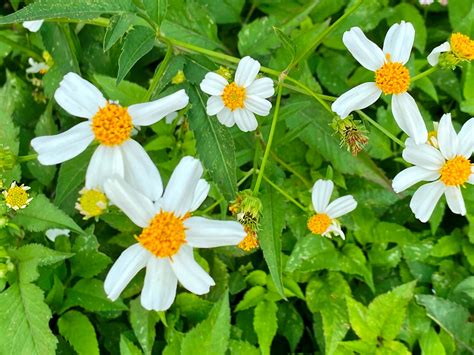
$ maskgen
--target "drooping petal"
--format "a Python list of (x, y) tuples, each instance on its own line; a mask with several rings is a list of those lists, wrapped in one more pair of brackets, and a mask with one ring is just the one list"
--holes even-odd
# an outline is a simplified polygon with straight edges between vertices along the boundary
[(359, 27), (352, 27), (351, 29), (343, 34), (343, 42), (355, 59), (364, 67), (372, 71), (375, 71), (383, 66), (385, 58), (381, 49), (373, 42), (368, 39)]
[(203, 168), (201, 162), (197, 159), (188, 156), (183, 157), (173, 172), (163, 195), (162, 206), (164, 210), (174, 212), (175, 215), (182, 216), (191, 210), (193, 204), (195, 191), (199, 181), (203, 173)]
[(251, 84), (247, 87), (246, 91), (247, 95), (252, 96), (257, 96), (263, 98), (267, 98), (273, 95), (274, 93), (274, 86), (273, 81), (269, 78), (264, 77), (266, 78), (261, 78), (257, 79)]
[(86, 173), (85, 186), (89, 189), (93, 189), (99, 187), (103, 188), (103, 185), (107, 179), (113, 176), (117, 176), (124, 177), (124, 163), (122, 153), (118, 146), (113, 146), (111, 147), (100, 144), (92, 156)]
[(458, 154), (462, 155), (467, 158), (470, 158), (474, 151), (474, 118), (471, 118), (463, 125), (458, 135)]
[(436, 66), (438, 63), (440, 54), (444, 52), (449, 52), (451, 49), (449, 42), (445, 42), (440, 45), (434, 48), (427, 58), (428, 62), (431, 66)]
[(128, 284), (141, 269), (145, 267), (149, 258), (154, 256), (138, 243), (136, 243), (128, 248), (121, 254), (112, 267), (106, 277), (104, 284), (104, 289), (108, 298), (114, 301), (116, 300)]
[(210, 96), (207, 102), (206, 111), (209, 116), (211, 116), (215, 115), (223, 110), (225, 106), (221, 97), (222, 96)]
[(38, 159), (41, 164), (46, 165), (54, 165), (72, 159), (84, 151), (94, 139), (94, 135), (91, 129), (89, 120), (78, 124), (66, 131), (57, 135), (45, 136), (34, 138), (31, 142), (32, 147), (38, 154)]
[(462, 215), (466, 215), (466, 209), (463, 197), (461, 191), (460, 187), (454, 186), (448, 186), (450, 187), (446, 187), (446, 189), (445, 194), (448, 206), (453, 213)]
[(154, 101), (132, 105), (128, 107), (128, 112), (132, 119), (134, 125), (141, 126), (149, 126), (159, 121), (170, 113), (183, 109), (189, 102), (189, 98), (184, 89), (182, 89), (170, 95), (161, 98)]
[(224, 88), (228, 85), (228, 81), (223, 77), (213, 72), (210, 72), (205, 75), (205, 77), (201, 83), (200, 82), (200, 87), (202, 91), (210, 95), (221, 95), (223, 92)]
[(404, 65), (408, 61), (410, 56), (414, 41), (415, 34), (415, 30), (413, 26), (410, 22), (401, 21), (400, 25), (398, 23), (391, 26), (387, 33), (384, 41), (383, 52), (385, 54), (389, 54), (391, 62), (400, 62)]
[(246, 235), (244, 229), (240, 223), (235, 221), (221, 221), (209, 219), (201, 217), (191, 217), (185, 220), (184, 224), (187, 229), (186, 232), (186, 239), (190, 246), (198, 248), (211, 248), (230, 245), (236, 245), (240, 243)]
[(218, 113), (217, 112), (217, 117), (220, 123), (227, 127), (232, 127), (235, 123), (234, 116), (233, 112), (229, 109), (228, 108), (224, 108), (223, 110)]
[(328, 228), (322, 235), (323, 236), (329, 236), (329, 238), (331, 234), (334, 234), (341, 237), (341, 239), (345, 240), (345, 235), (341, 228), (337, 223), (332, 223)]
[(91, 119), (98, 111), (102, 107), (106, 106), (106, 101), (101, 92), (92, 84), (75, 73), (71, 72), (65, 75), (54, 95), (56, 101), (65, 111), (74, 116)]
[(23, 27), (27, 29), (31, 32), (38, 32), (41, 27), (44, 21), (45, 20), (36, 20), (32, 21), (26, 21), (22, 23)]
[(177, 283), (177, 279), (172, 269), (168, 260), (164, 258), (150, 257), (146, 266), (146, 272), (143, 289), (141, 295), (141, 303), (144, 308), (148, 310), (161, 311), (165, 311), (172, 305), (176, 295)]
[(421, 167), (430, 170), (438, 170), (442, 167), (445, 162), (444, 158), (438, 150), (430, 145), (426, 144), (416, 145), (408, 146), (404, 149), (402, 155), (405, 160), (410, 163)]
[(191, 207), (190, 212), (192, 212), (198, 209), (207, 197), (210, 189), (210, 185), (206, 180), (202, 179), (200, 179), (195, 189), (193, 201)]
[(326, 211), (327, 215), (331, 218), (338, 218), (352, 211), (357, 207), (357, 203), (355, 199), (354, 199), (352, 195), (349, 195), (338, 198), (330, 203), (327, 207)]
[(194, 294), (201, 295), (209, 292), (210, 287), (215, 285), (214, 281), (207, 273), (194, 259), (192, 248), (186, 245), (185, 245), (170, 259), (170, 264), (174, 272), (182, 286)]
[(245, 108), (258, 115), (262, 116), (266, 116), (268, 115), (270, 111), (272, 106), (270, 102), (268, 100), (261, 98), (257, 96), (250, 96), (250, 95), (246, 97), (245, 102)]
[(432, 214), (435, 207), (445, 190), (445, 187), (443, 183), (439, 181), (435, 181), (424, 185), (419, 188), (415, 193), (412, 198), (410, 202), (410, 207), (415, 215), (415, 217), (424, 223), (428, 221)]
[(334, 188), (333, 182), (329, 180), (324, 180), (320, 179), (315, 182), (312, 189), (312, 202), (314, 210), (318, 213), (325, 213), (327, 209), (329, 202), (331, 196)]
[(365, 108), (371, 105), (378, 100), (382, 92), (376, 85), (374, 82), (368, 82), (359, 85), (349, 90), (336, 99), (336, 101), (332, 104), (331, 109), (339, 115), (343, 119), (347, 117), (350, 113), (356, 110)]
[(254, 114), (250, 111), (248, 109), (244, 108), (245, 109), (237, 109), (233, 111), (234, 118), (235, 122), (239, 128), (241, 130), (244, 132), (248, 132), (253, 131), (258, 127), (258, 123), (256, 119)]
[(451, 114), (449, 113), (443, 115), (440, 120), (438, 127), (437, 133), (437, 137), (439, 148), (444, 158), (448, 160), (453, 158), (457, 154), (458, 146), (458, 138), (451, 121)]
[(403, 170), (394, 177), (392, 184), (394, 191), (398, 193), (407, 189), (412, 186), (421, 181), (433, 181), (439, 178), (440, 174), (438, 170), (429, 170), (422, 167), (417, 166), (413, 166)]
[(414, 99), (413, 99), (411, 95), (405, 92), (406, 93), (392, 95), (392, 111), (396, 122), (403, 131), (414, 140), (416, 144), (421, 144), (426, 142), (428, 138), (428, 133), (423, 119)]
[(148, 226), (151, 218), (155, 215), (155, 209), (153, 203), (145, 196), (136, 190), (122, 179), (123, 178), (116, 177), (107, 180), (104, 185), (104, 189), (108, 198), (118, 207), (138, 226), (144, 228)]
[(124, 179), (132, 186), (152, 201), (155, 201), (161, 197), (163, 193), (163, 183), (159, 172), (156, 166), (151, 159), (142, 146), (133, 139), (129, 139), (120, 146), (123, 155), (124, 165)]
[(239, 86), (246, 88), (254, 81), (260, 69), (260, 63), (256, 60), (252, 59), (249, 55), (240, 60), (235, 74), (235, 83)]

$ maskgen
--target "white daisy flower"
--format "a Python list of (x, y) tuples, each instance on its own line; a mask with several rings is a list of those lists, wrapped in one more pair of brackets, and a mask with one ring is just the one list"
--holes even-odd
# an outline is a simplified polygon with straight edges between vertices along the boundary
[(46, 63), (42, 62), (36, 62), (33, 58), (29, 58), (28, 61), (28, 62), (30, 66), (26, 69), (26, 73), (28, 73), (37, 74), (35, 73), (45, 74), (50, 68)]
[(58, 104), (71, 115), (88, 119), (58, 135), (39, 137), (32, 140), (31, 144), (38, 154), (38, 159), (42, 165), (54, 165), (71, 159), (83, 152), (94, 139), (98, 141), (99, 145), (92, 157), (87, 170), (85, 186), (88, 190), (102, 187), (106, 179), (115, 174), (120, 176), (139, 189), (152, 189), (154, 193), (154, 199), (159, 199), (162, 186), (160, 175), (151, 159), (139, 143), (130, 138), (134, 126), (146, 126), (154, 124), (170, 113), (183, 108), (188, 104), (189, 99), (183, 89), (175, 93), (151, 102), (132, 105), (127, 108), (106, 100), (98, 89), (92, 84), (74, 73), (67, 73), (62, 81), (54, 96)]
[(210, 287), (215, 285), (214, 281), (194, 259), (193, 248), (208, 248), (239, 244), (246, 234), (241, 224), (235, 221), (217, 221), (200, 217), (194, 217), (190, 214), (197, 209), (206, 198), (209, 190), (209, 184), (201, 178), (203, 171), (200, 161), (191, 157), (184, 157), (173, 172), (166, 189), (159, 200), (154, 202), (154, 193), (148, 190), (145, 194), (138, 192), (122, 179), (109, 179), (105, 184), (105, 190), (111, 201), (121, 209), (137, 225), (143, 229), (140, 235), (136, 237), (138, 242), (127, 249), (120, 255), (105, 279), (104, 288), (109, 299), (116, 300), (131, 280), (142, 268), (147, 267), (141, 298), (141, 305), (148, 310), (164, 311), (169, 308), (174, 301), (178, 280), (184, 288), (199, 295), (209, 292)]
[(422, 5), (430, 5), (435, 1), (433, 0), (419, 0), (419, 3)]
[(415, 36), (413, 24), (402, 21), (401, 23), (392, 25), (386, 35), (382, 50), (374, 43), (367, 38), (359, 27), (354, 27), (344, 33), (343, 42), (354, 57), (361, 65), (375, 73), (375, 82), (369, 82), (359, 85), (340, 96), (332, 105), (332, 110), (338, 114), (342, 119), (348, 116), (352, 111), (365, 108), (377, 101), (381, 94), (392, 95), (392, 110), (394, 118), (402, 130), (415, 140), (417, 144), (425, 142), (427, 138), (427, 133), (423, 119), (414, 99), (408, 92), (410, 81), (410, 75), (408, 70), (405, 66), (409, 59)]
[(270, 102), (266, 99), (270, 97), (274, 94), (273, 81), (268, 78), (263, 78), (255, 79), (260, 69), (260, 63), (248, 56), (240, 59), (235, 75), (234, 81), (230, 83), (222, 76), (214, 72), (208, 72), (200, 85), (202, 91), (212, 96), (208, 99), (206, 111), (209, 116), (217, 115), (219, 122), (228, 127), (232, 127), (235, 123), (243, 132), (254, 131), (258, 125), (255, 115), (264, 116), (268, 115), (272, 106)]
[(59, 229), (54, 228), (50, 229), (47, 229), (45, 233), (47, 238), (51, 241), (54, 242), (58, 236), (63, 236), (69, 237), (71, 231), (68, 229)]
[(410, 207), (417, 218), (424, 223), (428, 221), (440, 197), (445, 194), (449, 208), (455, 214), (466, 215), (466, 210), (460, 187), (467, 183), (474, 184), (474, 166), (470, 160), (474, 147), (474, 117), (464, 124), (458, 135), (456, 133), (452, 124), (450, 114), (444, 114), (439, 122), (436, 141), (438, 148), (430, 144), (407, 144), (403, 152), (403, 158), (408, 162), (414, 165), (400, 172), (393, 180), (392, 186), (395, 192), (401, 192), (422, 181), (430, 182), (420, 187), (414, 194), (410, 203)]
[(312, 201), (313, 207), (316, 213), (308, 220), (307, 227), (312, 233), (317, 234), (331, 238), (333, 234), (340, 236), (344, 241), (345, 235), (338, 220), (336, 219), (352, 211), (357, 207), (357, 203), (351, 194), (338, 198), (329, 204), (329, 201), (334, 188), (333, 182), (329, 180), (324, 180), (320, 179), (315, 182), (312, 191)]
[(439, 58), (442, 53), (451, 52), (455, 55), (453, 63), (454, 65), (456, 63), (456, 59), (460, 61), (470, 61), (474, 59), (474, 42), (469, 36), (459, 33), (454, 33), (450, 36), (450, 40), (434, 48), (427, 58), (430, 65), (435, 66), (439, 63)]
[(32, 200), (27, 192), (31, 188), (23, 184), (22, 183), (19, 187), (15, 181), (13, 181), (9, 189), (3, 191), (2, 193), (5, 199), (6, 206), (16, 211), (26, 208)]
[(22, 23), (23, 27), (27, 29), (31, 32), (35, 32), (39, 31), (44, 21), (45, 20), (37, 20), (33, 21), (26, 21)]

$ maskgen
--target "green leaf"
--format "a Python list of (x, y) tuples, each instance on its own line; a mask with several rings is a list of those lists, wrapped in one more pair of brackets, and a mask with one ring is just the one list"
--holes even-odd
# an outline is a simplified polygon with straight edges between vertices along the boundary
[(146, 11), (152, 20), (160, 27), (161, 23), (165, 17), (166, 14), (168, 9), (168, 0), (143, 0), (143, 3)]
[(453, 0), (448, 2), (448, 6), (449, 20), (452, 26), (453, 32), (460, 32), (465, 34), (473, 38), (474, 34), (474, 28), (472, 24), (474, 20), (474, 7), (472, 3), (468, 1), (460, 0)]
[(456, 254), (460, 252), (463, 239), (465, 235), (454, 234), (440, 238), (431, 251), (431, 255), (437, 257), (444, 257)]
[(99, 354), (99, 348), (95, 330), (89, 319), (83, 314), (77, 311), (71, 310), (61, 316), (58, 321), (58, 328), (60, 333), (72, 346), (79, 355), (90, 355)]
[(260, 355), (260, 351), (255, 347), (247, 342), (243, 341), (239, 341), (231, 339), (229, 343), (229, 347), (230, 353), (232, 355)]
[(289, 61), (288, 66), (292, 65), (294, 61), (296, 53), (296, 50), (293, 44), (291, 39), (280, 29), (276, 27), (273, 27), (274, 30), (278, 38), (283, 46), (289, 53)]
[(44, 302), (44, 298), (42, 290), (35, 285), (28, 283), (16, 283), (0, 294), (0, 338), (0, 353), (5, 354), (23, 354), (34, 355), (55, 354), (57, 340), (49, 328), (49, 321), (51, 318), (51, 311)]
[(259, 233), (259, 242), (266, 262), (273, 280), (278, 291), (283, 298), (284, 296), (282, 277), (281, 244), (281, 237), (285, 222), (285, 212), (286, 202), (282, 196), (271, 187), (267, 186), (266, 190), (261, 195), (262, 208), (261, 229)]
[(263, 355), (270, 354), (270, 350), (273, 339), (276, 334), (278, 325), (277, 322), (277, 316), (276, 316), (278, 308), (274, 302), (264, 300), (258, 304), (254, 311), (254, 320), (253, 322), (255, 331), (257, 335), (260, 348)]
[(348, 296), (347, 295), (346, 300), (349, 318), (351, 326), (354, 331), (361, 339), (365, 340), (374, 341), (376, 338), (376, 334), (372, 330), (368, 322), (368, 310), (364, 305)]
[(234, 200), (237, 190), (235, 148), (233, 140), (228, 128), (219, 123), (216, 117), (210, 117), (206, 115), (204, 98), (202, 93), (194, 87), (190, 87), (187, 91), (192, 105), (190, 111), (190, 126), (196, 137), (197, 150), (200, 158), (204, 166), (209, 172), (213, 180), (217, 185), (220, 191), (227, 200)]
[(245, 4), (245, 0), (201, 0), (202, 3), (206, 5), (217, 24), (241, 23), (241, 13), (243, 8)]
[(228, 293), (225, 293), (221, 300), (215, 304), (207, 319), (200, 323), (186, 334), (182, 340), (181, 349), (181, 354), (189, 354), (198, 351), (204, 354), (225, 354), (228, 344), (230, 333), (230, 313)]
[(241, 56), (250, 55), (255, 57), (269, 55), (273, 49), (279, 48), (280, 44), (279, 39), (272, 28), (278, 25), (277, 19), (273, 17), (261, 17), (248, 24), (244, 25), (238, 35), (238, 49)]
[(284, 336), (289, 342), (291, 351), (295, 352), (297, 346), (300, 341), (304, 331), (304, 324), (303, 320), (301, 316), (295, 307), (291, 303), (283, 302), (278, 304), (278, 310), (277, 314), (278, 320), (278, 333)]
[(254, 307), (261, 302), (264, 298), (266, 294), (266, 290), (264, 287), (260, 286), (254, 286), (247, 290), (243, 298), (235, 308), (235, 312), (241, 311)]
[(103, 48), (104, 52), (109, 50), (129, 29), (131, 29), (132, 25), (136, 20), (135, 16), (128, 14), (124, 14), (118, 15), (112, 17), (109, 22), (103, 42)]
[(121, 334), (120, 337), (120, 355), (141, 355), (142, 353), (138, 347), (130, 340), (123, 334)]
[(98, 250), (99, 244), (96, 237), (92, 234), (88, 233), (87, 235), (79, 235), (75, 240), (72, 250), (75, 254), (71, 259), (71, 274), (74, 276), (78, 276), (86, 278), (91, 278), (102, 272), (111, 262), (111, 258)]
[(117, 101), (124, 106), (128, 106), (139, 103), (143, 102), (143, 98), (146, 93), (146, 89), (139, 85), (135, 83), (123, 80), (117, 86), (114, 78), (98, 74), (94, 74), (94, 78), (102, 90), (101, 90), (106, 96), (108, 98), (112, 100)]
[(36, 232), (45, 231), (50, 228), (54, 228), (69, 229), (77, 233), (84, 233), (82, 229), (68, 216), (61, 210), (51, 203), (46, 196), (42, 195), (33, 196), (33, 199), (27, 208), (19, 210), (13, 219), (14, 223), (22, 226), (27, 230)]
[(422, 353), (427, 355), (431, 354), (444, 355), (446, 354), (444, 347), (438, 335), (434, 329), (430, 327), (428, 332), (424, 333), (421, 337), (419, 341)]
[(415, 6), (407, 3), (403, 3), (394, 7), (392, 13), (387, 18), (388, 24), (391, 25), (395, 23), (398, 23), (403, 20), (411, 23), (414, 27), (416, 35), (414, 42), (414, 47), (423, 53), (425, 49), (427, 34), (424, 18), (423, 17)]
[(142, 26), (138, 26), (129, 32), (125, 39), (119, 59), (119, 67), (116, 82), (117, 86), (122, 81), (135, 64), (153, 48), (155, 39), (155, 34), (153, 30), (147, 27)]
[(190, 293), (179, 293), (174, 302), (174, 306), (178, 308), (181, 316), (189, 319), (194, 322), (198, 322), (202, 321), (207, 318), (212, 308), (213, 303), (198, 296), (194, 294)]
[(141, 346), (143, 350), (144, 354), (151, 354), (152, 349), (156, 334), (155, 327), (157, 320), (155, 312), (151, 312), (146, 310), (142, 307), (140, 301), (139, 297), (130, 302), (130, 323), (137, 339)]
[(63, 1), (59, 2), (55, 0), (39, 0), (12, 14), (6, 16), (0, 19), (0, 24), (6, 24), (34, 20), (38, 20), (60, 18), (87, 19), (96, 18), (105, 13), (112, 14), (122, 13), (133, 9), (130, 1), (124, 0), (118, 0), (114, 1), (106, 0), (85, 0)]

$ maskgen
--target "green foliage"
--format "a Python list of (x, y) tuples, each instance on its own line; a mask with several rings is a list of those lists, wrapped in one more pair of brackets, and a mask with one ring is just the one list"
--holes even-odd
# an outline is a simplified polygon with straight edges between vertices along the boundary
[(259, 343), (262, 354), (270, 354), (270, 347), (273, 339), (276, 334), (277, 328), (278, 327), (276, 314), (278, 309), (276, 304), (271, 301), (261, 301), (255, 308), (254, 320), (253, 325), (258, 338)]
[(94, 328), (91, 322), (85, 315), (77, 311), (71, 310), (61, 316), (58, 321), (58, 326), (60, 334), (67, 340), (78, 354), (99, 354), (99, 349)]

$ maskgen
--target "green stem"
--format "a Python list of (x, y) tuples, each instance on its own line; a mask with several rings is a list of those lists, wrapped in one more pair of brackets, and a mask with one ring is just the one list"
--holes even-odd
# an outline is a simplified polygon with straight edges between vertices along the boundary
[(308, 213), (307, 208), (306, 208), (301, 204), (289, 195), (282, 189), (274, 183), (264, 175), (262, 175), (266, 182), (270, 185), (287, 199), (303, 211)]
[(36, 52), (26, 47), (21, 45), (10, 39), (2, 35), (0, 35), (0, 41), (8, 45), (13, 48), (23, 52), (37, 61), (42, 62), (43, 60), (42, 56)]
[(19, 164), (20, 163), (31, 161), (37, 159), (38, 155), (39, 154), (29, 154), (31, 155), (19, 156), (18, 156), (16, 160)]
[(371, 124), (379, 130), (389, 138), (397, 144), (402, 147), (405, 147), (404, 143), (399, 139), (374, 120), (369, 116), (362, 111), (361, 110), (357, 110), (357, 112), (360, 116)]
[(416, 75), (417, 76), (412, 77), (410, 81), (413, 82), (423, 78), (435, 72), (439, 69), (439, 66), (434, 66), (427, 70)]
[(273, 159), (285, 169), (289, 172), (291, 173), (301, 180), (305, 186), (309, 188), (311, 187), (311, 183), (307, 180), (298, 172), (287, 163), (280, 158), (272, 151), (271, 154)]
[(170, 44), (168, 44), (167, 50), (164, 58), (155, 72), (151, 82), (149, 88), (146, 93), (144, 98), (144, 102), (148, 102), (152, 98), (161, 79), (164, 73), (168, 66), (168, 65), (173, 53), (173, 46)]
[(278, 85), (277, 99), (276, 102), (274, 113), (267, 143), (259, 172), (256, 183), (253, 190), (254, 195), (257, 195), (259, 191), (267, 161), (270, 153), (272, 144), (278, 118), (282, 92), (282, 81), (280, 81)]

